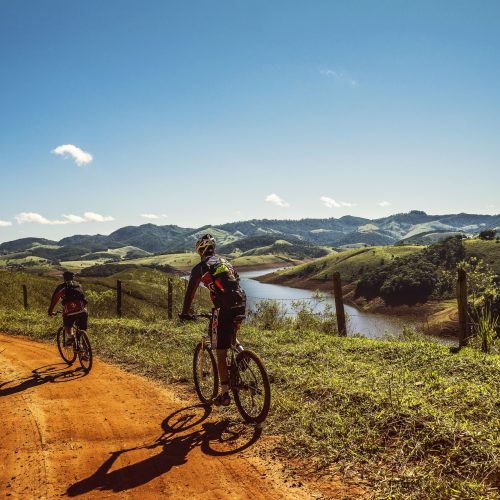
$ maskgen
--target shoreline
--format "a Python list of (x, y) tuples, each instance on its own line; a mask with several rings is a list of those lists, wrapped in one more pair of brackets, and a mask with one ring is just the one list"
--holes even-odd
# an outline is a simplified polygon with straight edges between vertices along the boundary
[[(442, 338), (456, 339), (458, 334), (458, 314), (456, 302), (452, 300), (432, 300), (414, 305), (389, 306), (379, 297), (369, 301), (362, 298), (354, 299), (355, 283), (342, 284), (343, 299), (345, 304), (367, 313), (385, 315), (391, 317), (400, 317), (421, 322), (425, 334)], [(331, 280), (316, 280), (305, 278), (292, 278), (274, 273), (270, 273), (265, 275), (252, 278), (263, 283), (274, 284), (313, 291), (318, 290), (333, 296), (333, 285)]]

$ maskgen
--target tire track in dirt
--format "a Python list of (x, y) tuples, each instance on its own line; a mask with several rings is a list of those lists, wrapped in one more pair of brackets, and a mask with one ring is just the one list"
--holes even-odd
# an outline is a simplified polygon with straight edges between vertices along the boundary
[(27, 498), (81, 497), (156, 498), (160, 496), (179, 498), (309, 498), (316, 495), (307, 489), (288, 486), (277, 465), (267, 464), (257, 456), (258, 430), (238, 422), (227, 422), (215, 411), (179, 399), (168, 389), (148, 380), (97, 360), (91, 373), (86, 376), (76, 365), (69, 367), (60, 360), (55, 345), (40, 343), (21, 337), (0, 335), (0, 414), (3, 425), (3, 436), (0, 447), (0, 495)]

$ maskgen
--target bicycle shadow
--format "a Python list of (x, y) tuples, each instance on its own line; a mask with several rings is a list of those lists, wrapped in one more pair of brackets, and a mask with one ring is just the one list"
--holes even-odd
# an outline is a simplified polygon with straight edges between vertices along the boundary
[(15, 394), (48, 383), (59, 383), (72, 381), (83, 377), (87, 374), (81, 367), (71, 368), (65, 363), (55, 363), (37, 368), (31, 371), (30, 375), (24, 377), (20, 377), (4, 382), (0, 384), (0, 397)]
[[(163, 433), (153, 443), (126, 449), (111, 452), (110, 457), (89, 477), (71, 485), (66, 492), (68, 496), (73, 497), (85, 494), (94, 490), (99, 491), (111, 491), (116, 493), (132, 489), (145, 484), (158, 477), (169, 472), (172, 468), (187, 463), (189, 452), (199, 446), (203, 453), (214, 456), (219, 456), (237, 453), (249, 447), (258, 440), (262, 432), (261, 428), (253, 427), (243, 424), (241, 432), (231, 426), (232, 422), (228, 420), (215, 423), (206, 421), (212, 410), (210, 406), (197, 405), (184, 408), (173, 413), (164, 420), (161, 425)], [(127, 465), (121, 468), (110, 471), (118, 458), (123, 454), (142, 449), (155, 449), (160, 448), (159, 453), (136, 463)], [(231, 442), (231, 449), (218, 450), (213, 444)], [(251, 430), (249, 439), (243, 427)], [(243, 436), (243, 442), (237, 442)]]

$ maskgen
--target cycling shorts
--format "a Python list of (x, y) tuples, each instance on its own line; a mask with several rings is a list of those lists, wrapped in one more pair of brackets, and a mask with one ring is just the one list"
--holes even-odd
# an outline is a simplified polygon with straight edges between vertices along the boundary
[(222, 308), (215, 308), (212, 310), (211, 331), (211, 341), (212, 349), (228, 349), (231, 345), (233, 338), (234, 338), (239, 327), (239, 322), (235, 320), (235, 316), (234, 311)]
[(72, 327), (76, 324), (80, 330), (87, 330), (88, 318), (88, 311), (83, 311), (79, 313), (72, 315), (63, 315), (63, 325), (67, 328)]

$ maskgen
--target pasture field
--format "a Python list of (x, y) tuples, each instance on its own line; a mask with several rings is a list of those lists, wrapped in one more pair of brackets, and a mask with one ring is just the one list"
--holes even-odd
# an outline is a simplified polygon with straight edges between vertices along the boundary
[(357, 249), (353, 249), (329, 255), (298, 266), (280, 271), (279, 276), (285, 279), (301, 278), (315, 280), (325, 280), (332, 277), (334, 272), (340, 272), (342, 279), (348, 282), (356, 281), (363, 273), (377, 267), (388, 263), (393, 259), (420, 252), (425, 247), (412, 245), (404, 246), (392, 246), (386, 246), (368, 247)]
[(464, 240), (467, 258), (473, 256), (481, 259), (490, 266), (494, 273), (498, 276), (500, 276), (500, 241), (498, 240), (487, 241), (478, 239)]

